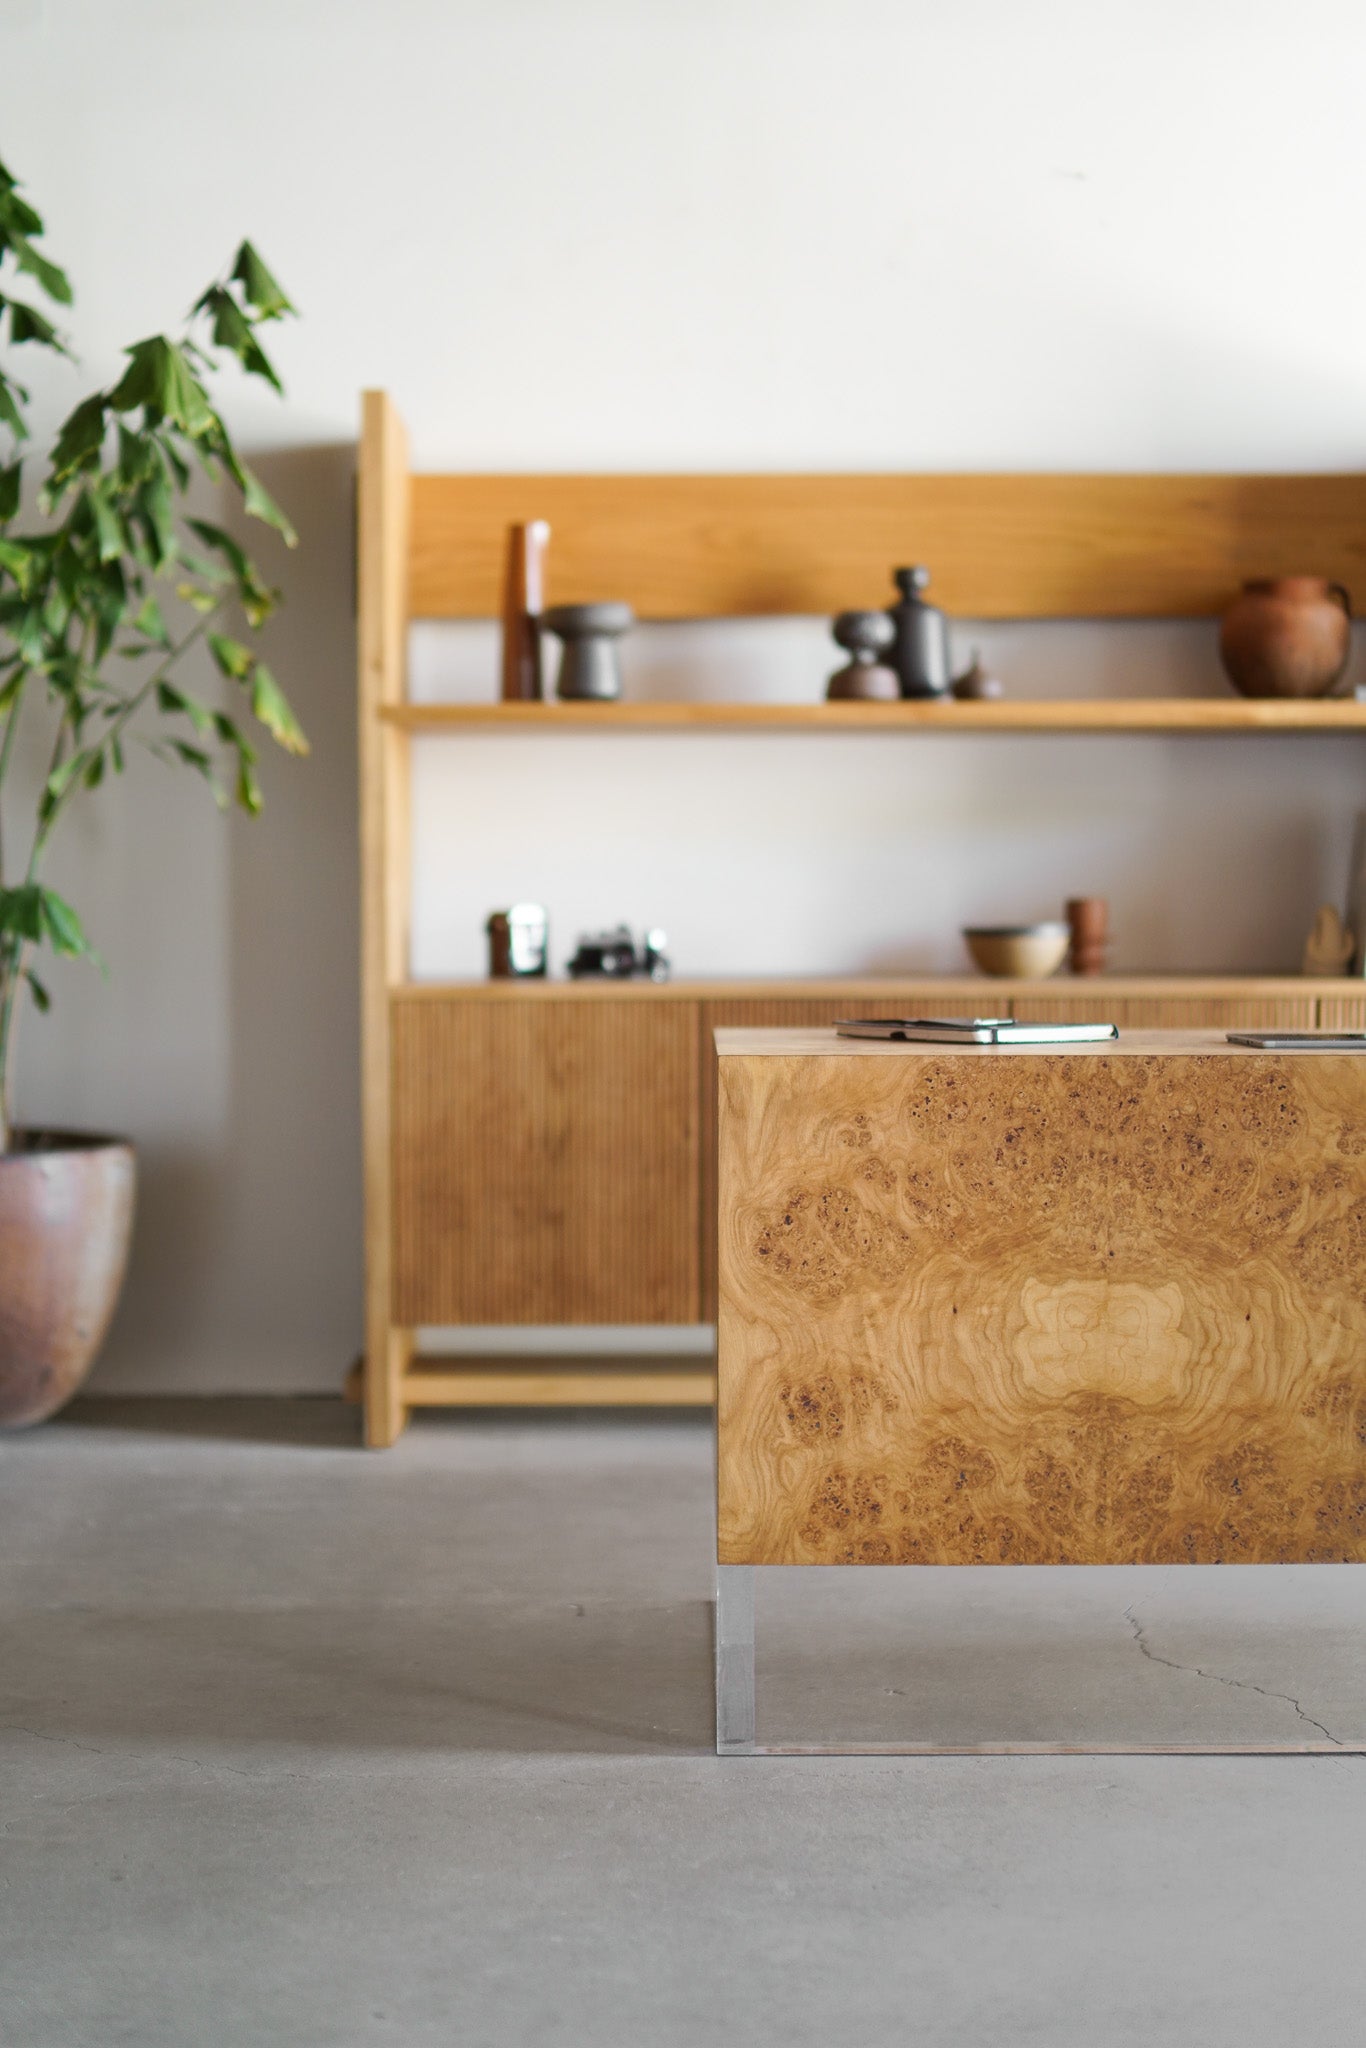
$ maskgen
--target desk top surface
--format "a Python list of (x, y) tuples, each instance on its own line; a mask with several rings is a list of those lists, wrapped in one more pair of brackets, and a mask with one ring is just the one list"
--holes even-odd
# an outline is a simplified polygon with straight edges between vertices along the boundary
[[(1294, 1051), (1268, 1051), (1229, 1043), (1224, 1030), (1121, 1030), (1119, 1037), (1110, 1041), (1003, 1045), (979, 1045), (934, 1041), (899, 1042), (840, 1037), (832, 1028), (725, 1028), (714, 1031), (717, 1054), (724, 1058), (827, 1056), (882, 1059), (921, 1058), (979, 1060), (1032, 1058), (1111, 1059), (1138, 1056), (1212, 1056), (1263, 1059), (1279, 1058), (1316, 1059), (1335, 1056), (1310, 1048)], [(1336, 1058), (1361, 1059), (1366, 1077), (1366, 1052), (1336, 1054)]]

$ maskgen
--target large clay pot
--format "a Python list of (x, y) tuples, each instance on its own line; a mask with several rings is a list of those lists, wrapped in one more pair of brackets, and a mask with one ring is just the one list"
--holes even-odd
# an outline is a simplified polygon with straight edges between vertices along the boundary
[(1297, 576), (1249, 581), (1224, 614), (1220, 634), (1220, 653), (1233, 688), (1249, 698), (1316, 698), (1328, 694), (1344, 672), (1350, 649), (1350, 599), (1344, 587), (1320, 577)]
[(131, 1146), (122, 1141), (73, 1133), (15, 1132), (12, 1150), (0, 1157), (0, 1427), (18, 1427), (44, 1420), (73, 1396), (97, 1355), (117, 1302), (125, 1269), (134, 1208), (135, 1158)]

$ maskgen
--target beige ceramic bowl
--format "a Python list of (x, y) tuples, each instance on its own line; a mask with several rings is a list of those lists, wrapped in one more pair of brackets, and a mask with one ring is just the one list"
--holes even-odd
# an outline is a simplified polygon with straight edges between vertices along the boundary
[(1011, 927), (964, 928), (963, 935), (973, 961), (986, 975), (1020, 979), (1041, 979), (1053, 974), (1065, 958), (1069, 943), (1069, 927), (1064, 923), (1040, 923)]

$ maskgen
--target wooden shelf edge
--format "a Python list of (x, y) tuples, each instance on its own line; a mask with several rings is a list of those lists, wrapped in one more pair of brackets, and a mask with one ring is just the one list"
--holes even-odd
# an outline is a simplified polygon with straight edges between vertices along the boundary
[(937, 997), (975, 1003), (1041, 996), (1112, 997), (1117, 1000), (1151, 999), (1248, 999), (1366, 997), (1366, 977), (1323, 978), (1292, 975), (1105, 975), (1090, 977), (1056, 976), (1043, 980), (989, 979), (980, 975), (953, 976), (928, 972), (920, 975), (676, 980), (660, 984), (639, 980), (588, 979), (411, 981), (391, 985), (390, 1001), (518, 1002), (523, 1001), (710, 1001), (821, 1000), (885, 1002), (931, 990)]
[(934, 703), (672, 703), (650, 702), (588, 703), (384, 704), (378, 715), (402, 731), (430, 734), (474, 729), (631, 731), (688, 729), (901, 732), (1205, 733), (1366, 731), (1366, 703), (1349, 700), (1253, 700), (1190, 697), (1164, 698), (1056, 699)]
[(580, 1360), (488, 1361), (426, 1356), (414, 1362), (403, 1377), (403, 1400), (411, 1406), (474, 1407), (532, 1406), (615, 1407), (711, 1407), (715, 1402), (716, 1377), (713, 1367), (641, 1364), (596, 1366)]

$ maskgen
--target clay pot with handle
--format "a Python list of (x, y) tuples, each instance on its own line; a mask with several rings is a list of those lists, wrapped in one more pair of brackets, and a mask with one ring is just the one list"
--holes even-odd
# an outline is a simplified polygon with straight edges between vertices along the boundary
[(1219, 648), (1225, 670), (1234, 688), (1248, 698), (1317, 698), (1329, 694), (1344, 672), (1350, 650), (1351, 601), (1344, 586), (1313, 575), (1248, 580), (1222, 617)]

